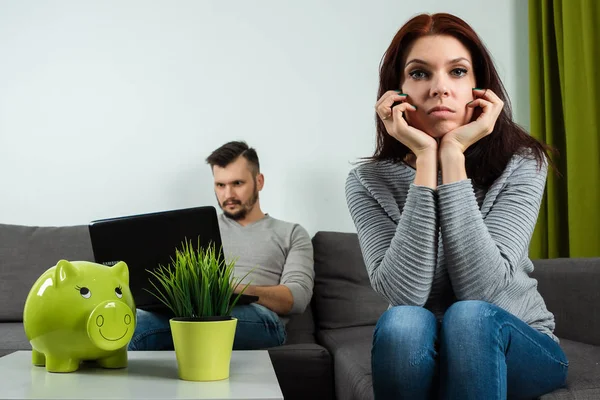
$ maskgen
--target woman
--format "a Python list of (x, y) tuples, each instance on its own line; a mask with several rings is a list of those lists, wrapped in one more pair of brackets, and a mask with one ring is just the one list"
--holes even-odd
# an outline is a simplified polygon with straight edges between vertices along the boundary
[(467, 23), (451, 14), (419, 15), (406, 23), (395, 36), (382, 61), (377, 106), (377, 147), (373, 156), (349, 173), (346, 185), (347, 200), (373, 288), (390, 302), (390, 308), (381, 316), (375, 329), (372, 351), (373, 385), (376, 399), (424, 399), (439, 396), (445, 399), (479, 399), (534, 398), (564, 385), (569, 364), (553, 332), (555, 323), (529, 274), (534, 268), (527, 251), (543, 195), (547, 170), (547, 149), (513, 122), (507, 96), (485, 46)]

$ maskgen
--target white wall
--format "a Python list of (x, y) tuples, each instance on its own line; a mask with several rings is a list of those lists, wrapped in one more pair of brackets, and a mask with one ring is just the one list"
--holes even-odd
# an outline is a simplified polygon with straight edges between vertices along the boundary
[(160, 1), (0, 0), (0, 223), (32, 225), (86, 224), (92, 219), (202, 205), (217, 205), (212, 191), (212, 176), (203, 159), (214, 149), (229, 140), (244, 139), (258, 151), (266, 181), (261, 197), (263, 210), (275, 217), (303, 224), (312, 235), (319, 230), (355, 231), (345, 204), (344, 183), (352, 162), (374, 150), (374, 117), (379, 61), (395, 32), (410, 17), (421, 12), (453, 12), (474, 26), (492, 53), (514, 105), (517, 121), (528, 127), (527, 3), (519, 0), (450, 2), (443, 0), (410, 2), (394, 0), (362, 1), (299, 1), (261, 0)]

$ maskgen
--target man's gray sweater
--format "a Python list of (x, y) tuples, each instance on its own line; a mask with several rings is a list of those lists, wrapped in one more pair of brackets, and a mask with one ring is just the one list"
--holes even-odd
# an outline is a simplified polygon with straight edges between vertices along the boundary
[(314, 283), (314, 273), (313, 250), (311, 239), (306, 230), (298, 224), (282, 221), (266, 215), (261, 219), (248, 225), (244, 226), (220, 213), (218, 220), (222, 239), (223, 249), (226, 261), (236, 260), (234, 274), (236, 278), (242, 278), (250, 271), (250, 275), (242, 282), (261, 286), (284, 285), (288, 287), (292, 294), (294, 303), (290, 314), (298, 314), (304, 312), (311, 299)]
[(496, 305), (518, 317), (531, 326), (558, 341), (553, 332), (555, 326), (553, 314), (547, 310), (544, 300), (537, 290), (537, 281), (528, 276), (533, 270), (533, 264), (528, 255), (528, 248), (537, 218), (546, 180), (547, 164), (538, 169), (536, 160), (514, 155), (498, 179), (487, 189), (474, 189), (470, 179), (447, 184), (439, 184), (437, 190), (413, 184), (416, 170), (402, 163), (376, 162), (363, 164), (350, 171), (346, 184), (346, 196), (349, 210), (356, 227), (363, 256), (373, 288), (390, 302), (390, 306), (403, 305), (425, 306), (440, 319), (448, 307), (457, 300), (482, 300)]

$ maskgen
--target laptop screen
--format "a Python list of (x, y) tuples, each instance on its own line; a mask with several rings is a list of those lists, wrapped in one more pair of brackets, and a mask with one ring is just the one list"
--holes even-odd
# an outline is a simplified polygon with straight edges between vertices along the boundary
[(125, 261), (128, 266), (130, 278), (130, 287), (137, 307), (145, 309), (162, 309), (162, 303), (143, 288), (155, 291), (149, 280), (152, 276), (145, 270), (152, 270), (160, 265), (167, 266), (175, 255), (175, 248), (181, 249), (184, 240), (191, 241), (195, 249), (198, 244), (204, 248), (213, 244), (222, 257), (222, 245), (216, 210), (213, 206), (205, 206), (152, 213), (97, 220), (90, 223), (89, 228), (95, 262), (111, 266), (120, 261)]

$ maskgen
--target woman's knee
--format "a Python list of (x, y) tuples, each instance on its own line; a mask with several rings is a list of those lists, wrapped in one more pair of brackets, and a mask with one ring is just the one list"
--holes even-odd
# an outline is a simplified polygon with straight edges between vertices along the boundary
[(373, 338), (372, 359), (373, 377), (377, 376), (378, 385), (391, 379), (401, 386), (410, 386), (415, 382), (430, 381), (434, 373), (435, 366), (437, 331), (438, 324), (434, 315), (429, 311), (421, 307), (405, 306), (397, 306), (386, 311), (380, 318), (377, 324)]
[(450, 337), (458, 339), (467, 337), (477, 337), (481, 335), (487, 335), (497, 322), (495, 317), (500, 308), (488, 302), (475, 300), (468, 300), (454, 303), (446, 312), (443, 319), (441, 333), (442, 337)]
[(415, 343), (421, 341), (428, 342), (432, 342), (436, 335), (437, 321), (434, 315), (428, 310), (422, 307), (412, 306), (397, 306), (386, 310), (379, 319), (376, 326), (374, 336), (374, 342), (391, 340), (396, 341), (412, 342)]
[(444, 316), (443, 321), (445, 324), (450, 323), (454, 325), (468, 325), (479, 321), (483, 318), (494, 316), (497, 310), (497, 306), (487, 302), (478, 300), (467, 300), (455, 302), (452, 306), (449, 307)]

